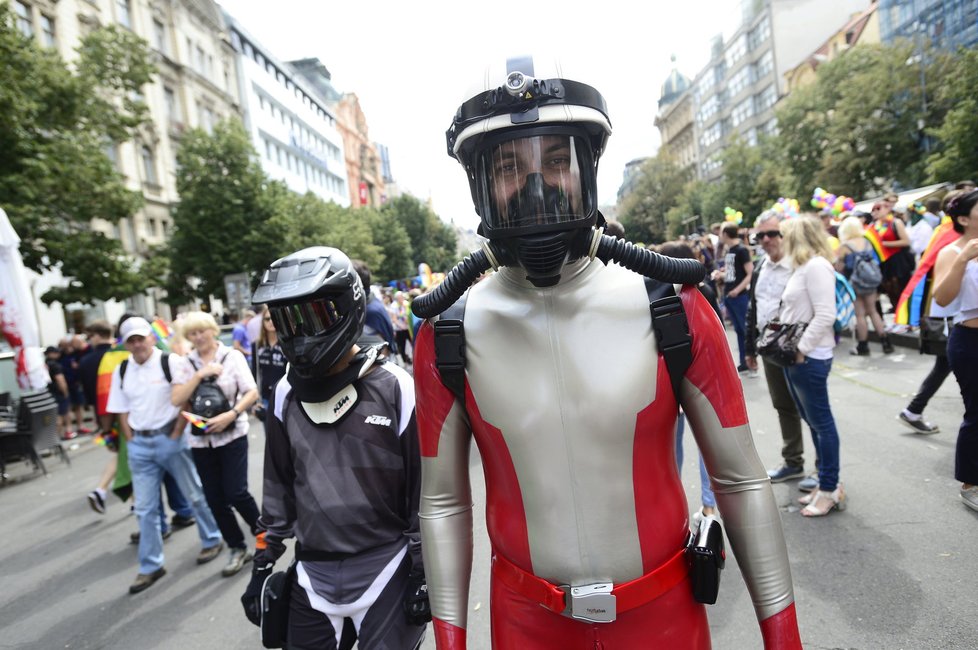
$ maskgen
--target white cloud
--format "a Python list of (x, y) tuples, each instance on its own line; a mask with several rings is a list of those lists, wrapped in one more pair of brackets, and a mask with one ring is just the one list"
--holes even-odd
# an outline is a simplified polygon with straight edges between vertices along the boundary
[(393, 174), (399, 185), (422, 199), (432, 198), (435, 210), (444, 219), (473, 227), (478, 223), (461, 166), (447, 155), (444, 134), (457, 107), (472, 95), (489, 63), (511, 56), (530, 53), (559, 58), (566, 76), (593, 85), (606, 99), (614, 130), (599, 169), (599, 202), (613, 204), (626, 162), (655, 153), (660, 139), (653, 123), (662, 84), (671, 70), (670, 54), (677, 54), (679, 70), (691, 78), (708, 60), (710, 37), (733, 28), (738, 4), (729, 0), (706, 0), (681, 3), (637, 3), (625, 0), (542, 2), (511, 0), (484, 3), (373, 1), (338, 3), (309, 0), (223, 0), (222, 6), (281, 61), (316, 56), (331, 71), (336, 89), (356, 93), (367, 120), (371, 139), (389, 147)]

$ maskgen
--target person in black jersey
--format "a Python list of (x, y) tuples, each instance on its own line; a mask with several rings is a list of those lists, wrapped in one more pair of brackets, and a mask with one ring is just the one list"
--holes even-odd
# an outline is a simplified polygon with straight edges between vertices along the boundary
[(350, 259), (336, 248), (307, 248), (274, 262), (265, 273), (252, 301), (268, 305), (289, 368), (274, 390), (267, 419), (261, 528), (265, 531), (255, 559), (252, 579), (242, 599), (247, 617), (256, 624), (261, 624), (260, 598), (263, 584), (277, 559), (285, 552), (284, 539), (296, 537), (296, 564), (290, 578), (287, 642), (289, 648), (350, 648), (357, 637), (360, 649), (385, 648), (418, 648), (430, 617), (419, 533), (420, 455), (416, 428), (414, 382), (403, 369), (377, 355), (380, 346), (362, 349), (357, 345), (365, 320), (365, 291)]

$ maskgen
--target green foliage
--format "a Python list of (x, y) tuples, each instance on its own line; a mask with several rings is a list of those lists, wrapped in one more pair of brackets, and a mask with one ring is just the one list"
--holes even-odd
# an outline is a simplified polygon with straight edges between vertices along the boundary
[(668, 237), (668, 216), (670, 209), (676, 206), (688, 180), (687, 173), (677, 166), (667, 151), (661, 151), (658, 155), (649, 159), (641, 166), (633, 191), (623, 198), (619, 211), (619, 220), (624, 227), (626, 238), (631, 241), (640, 241), (648, 243), (661, 243)]
[(327, 203), (312, 193), (308, 193), (302, 196), (291, 194), (284, 200), (285, 207), (269, 222), (270, 230), (276, 234), (276, 248), (278, 257), (312, 246), (328, 246), (340, 249), (352, 258), (362, 260), (372, 268), (378, 267), (383, 260), (382, 248), (374, 243), (371, 228), (363, 217), (362, 211), (343, 208), (332, 202)]
[(198, 128), (186, 133), (177, 154), (178, 165), (177, 188), (182, 201), (173, 209), (174, 231), (168, 247), (170, 273), (166, 286), (171, 304), (180, 304), (193, 298), (224, 297), (224, 275), (247, 272), (254, 277), (287, 250), (289, 233), (276, 227), (293, 198), (283, 183), (269, 180), (259, 166), (247, 133), (238, 120), (228, 120), (217, 125), (211, 135)]
[(458, 261), (459, 257), (456, 251), (457, 241), (455, 234), (451, 227), (441, 221), (430, 208), (413, 196), (403, 195), (389, 202), (381, 208), (381, 214), (390, 215), (402, 226), (407, 235), (410, 244), (412, 268), (408, 275), (416, 274), (417, 265), (423, 262), (427, 263), (434, 272), (447, 271)]
[(931, 181), (954, 181), (978, 178), (978, 99), (975, 95), (975, 90), (978, 86), (978, 50), (962, 50), (951, 64), (947, 77), (948, 82), (938, 87), (937, 99), (949, 108), (942, 125), (929, 131), (941, 144), (939, 148), (927, 158), (927, 170)]
[(410, 240), (404, 227), (397, 219), (395, 213), (388, 211), (377, 211), (370, 209), (359, 211), (365, 214), (365, 219), (372, 232), (373, 240), (381, 249), (383, 256), (383, 261), (375, 267), (371, 267), (374, 281), (378, 283), (385, 284), (390, 281), (407, 277), (414, 272), (413, 253)]
[(131, 98), (151, 79), (154, 70), (146, 43), (124, 30), (107, 28), (94, 31), (82, 41), (74, 73), (53, 50), (41, 48), (18, 32), (7, 2), (0, 5), (0, 161), (0, 202), (23, 241), (22, 252), (26, 266), (37, 272), (58, 269), (68, 281), (68, 287), (49, 291), (41, 298), (47, 303), (57, 300), (89, 303), (97, 299), (122, 299), (145, 288), (147, 280), (138, 276), (119, 242), (91, 231), (90, 224), (95, 217), (113, 222), (133, 214), (141, 206), (141, 195), (127, 190), (105, 153), (105, 142), (127, 140), (146, 118), (145, 106)]

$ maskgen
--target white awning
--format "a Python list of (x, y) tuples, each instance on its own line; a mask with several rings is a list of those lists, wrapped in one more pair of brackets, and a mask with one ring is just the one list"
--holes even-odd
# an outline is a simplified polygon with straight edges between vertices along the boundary
[[(916, 201), (929, 199), (933, 194), (942, 193), (954, 186), (949, 183), (940, 183), (907, 191), (898, 194), (897, 207), (905, 210), (907, 206)], [(852, 211), (855, 212), (869, 212), (873, 204), (882, 198), (882, 195), (876, 198), (856, 203)]]

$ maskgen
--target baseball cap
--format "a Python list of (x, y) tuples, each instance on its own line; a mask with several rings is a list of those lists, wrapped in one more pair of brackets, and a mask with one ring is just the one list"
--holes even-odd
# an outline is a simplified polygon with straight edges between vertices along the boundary
[(131, 336), (140, 336), (147, 337), (152, 333), (151, 325), (143, 318), (139, 317), (131, 317), (124, 322), (120, 327), (120, 337), (123, 342), (127, 341)]

